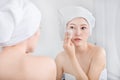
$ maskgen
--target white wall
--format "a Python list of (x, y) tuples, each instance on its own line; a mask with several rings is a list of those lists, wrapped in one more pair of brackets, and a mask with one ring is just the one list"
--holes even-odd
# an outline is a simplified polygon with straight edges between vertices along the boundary
[(60, 40), (59, 32), (58, 28), (59, 30), (58, 22), (59, 22), (57, 14), (57, 9), (61, 8), (68, 5), (79, 5), (84, 7), (87, 8), (94, 13), (93, 10), (94, 10), (93, 7), (94, 0), (32, 0), (34, 4), (35, 3), (41, 11), (42, 15), (42, 20), (41, 24), (42, 28), (41, 31), (40, 40), (38, 46), (38, 48), (36, 50), (35, 55), (44, 55), (49, 56), (53, 58), (55, 58), (58, 53), (62, 50), (62, 44)]

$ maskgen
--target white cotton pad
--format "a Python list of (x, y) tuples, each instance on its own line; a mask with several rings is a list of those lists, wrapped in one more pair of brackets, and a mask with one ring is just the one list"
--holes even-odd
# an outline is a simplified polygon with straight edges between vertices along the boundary
[(68, 33), (68, 37), (72, 38), (73, 36), (73, 31), (69, 29), (70, 30), (65, 31)]

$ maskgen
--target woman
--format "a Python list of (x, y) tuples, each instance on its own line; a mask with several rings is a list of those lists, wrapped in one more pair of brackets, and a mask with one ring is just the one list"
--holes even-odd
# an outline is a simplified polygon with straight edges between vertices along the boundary
[(47, 57), (37, 56), (32, 56), (31, 53), (33, 52), (36, 45), (37, 44), (40, 33), (39, 29), (39, 25), (41, 17), (41, 14), (37, 7), (28, 0), (9, 0), (4, 3), (7, 3), (3, 5), (0, 9), (0, 46), (2, 47), (2, 51), (0, 53), (0, 80), (56, 80), (56, 67), (55, 62), (51, 59)]
[(95, 21), (94, 17), (93, 16), (87, 9), (80, 7), (67, 7), (60, 9), (60, 11), (61, 17), (60, 17), (62, 21), (61, 22), (62, 26), (66, 26), (66, 30), (63, 47), (64, 47), (64, 51), (60, 52), (57, 56), (56, 58), (57, 70), (57, 80), (61, 80), (62, 78), (63, 73), (67, 73), (75, 76), (77, 80), (99, 80), (100, 75), (103, 70), (104, 70), (106, 63), (105, 54), (105, 50), (103, 48), (96, 45), (92, 44), (88, 42), (87, 41), (92, 32), (92, 28), (94, 27)]

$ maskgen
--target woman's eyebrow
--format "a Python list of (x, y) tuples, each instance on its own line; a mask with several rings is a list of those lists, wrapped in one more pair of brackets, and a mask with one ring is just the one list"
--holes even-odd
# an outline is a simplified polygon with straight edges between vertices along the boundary
[(74, 23), (70, 23), (69, 25), (76, 25)]
[(87, 24), (80, 24), (80, 26), (87, 26)]

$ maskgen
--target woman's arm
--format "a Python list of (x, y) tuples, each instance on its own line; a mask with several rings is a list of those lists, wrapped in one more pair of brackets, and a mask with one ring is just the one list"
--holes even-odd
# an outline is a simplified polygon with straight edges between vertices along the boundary
[(92, 61), (91, 62), (90, 68), (88, 74), (89, 80), (99, 80), (100, 75), (103, 69), (105, 68), (106, 64), (105, 50), (101, 48), (99, 48), (96, 52), (94, 56), (93, 57)]
[(71, 57), (73, 58), (70, 58), (72, 69), (73, 67), (73, 72), (75, 75), (77, 80), (88, 80), (88, 78), (86, 74), (83, 70), (76, 57)]
[(78, 80), (88, 80), (88, 77), (87, 76), (81, 67), (81, 65), (79, 63), (75, 54), (75, 49), (74, 45), (71, 40), (71, 38), (70, 38), (68, 33), (67, 32), (65, 38), (64, 43), (64, 47), (65, 53), (66, 53), (68, 57), (70, 62), (71, 62), (71, 66), (73, 70), (72, 73), (75, 74), (75, 75), (77, 79)]

